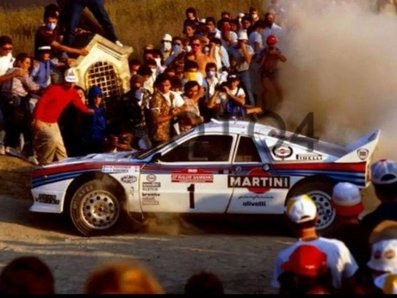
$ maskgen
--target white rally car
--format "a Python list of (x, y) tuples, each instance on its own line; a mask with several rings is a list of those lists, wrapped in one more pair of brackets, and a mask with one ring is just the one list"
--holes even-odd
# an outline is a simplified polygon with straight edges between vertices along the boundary
[(340, 181), (352, 182), (362, 188), (369, 185), (369, 162), (379, 139), (380, 131), (376, 130), (362, 137), (355, 142), (346, 146), (341, 146), (318, 140), (258, 123), (241, 121), (212, 121), (176, 137), (169, 142), (146, 152), (123, 152), (104, 154), (91, 154), (83, 157), (71, 158), (45, 166), (37, 167), (32, 173), (32, 192), (34, 201), (29, 211), (53, 213), (67, 213), (77, 230), (84, 235), (96, 235), (110, 232), (120, 223), (123, 216), (130, 214), (143, 216), (152, 213), (227, 214), (283, 214), (289, 198), (299, 194), (306, 193), (313, 198), (317, 205), (319, 214), (317, 229), (323, 231), (331, 227), (335, 219), (335, 212), (330, 202), (330, 195), (334, 184)]

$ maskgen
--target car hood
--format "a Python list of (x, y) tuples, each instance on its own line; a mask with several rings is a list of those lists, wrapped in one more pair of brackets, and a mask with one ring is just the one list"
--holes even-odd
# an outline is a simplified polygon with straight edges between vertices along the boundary
[(135, 150), (130, 151), (126, 151), (111, 153), (95, 153), (82, 156), (72, 157), (67, 158), (60, 161), (54, 162), (48, 165), (42, 166), (46, 168), (55, 167), (66, 165), (85, 163), (96, 163), (101, 162), (99, 163), (108, 162), (110, 163), (115, 162), (133, 162), (135, 161), (139, 163), (143, 161), (136, 158), (134, 158), (138, 155), (139, 151)]

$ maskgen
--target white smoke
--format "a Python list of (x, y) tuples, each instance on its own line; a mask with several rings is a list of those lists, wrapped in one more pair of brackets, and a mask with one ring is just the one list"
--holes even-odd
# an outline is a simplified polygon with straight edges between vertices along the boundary
[(356, 0), (346, 1), (303, 0), (295, 1), (284, 1), (283, 5), (287, 8), (287, 32), (283, 52), (288, 59), (286, 63), (281, 65), (281, 80), (284, 91), (285, 99), (277, 111), (288, 125), (287, 129), (294, 130), (310, 111), (314, 113), (315, 134), (322, 139), (343, 144), (353, 142), (357, 138), (375, 129), (382, 129), (381, 140), (374, 158), (390, 158), (397, 159), (397, 139), (394, 132), (397, 127), (397, 50), (397, 17), (374, 12), (373, 1)]

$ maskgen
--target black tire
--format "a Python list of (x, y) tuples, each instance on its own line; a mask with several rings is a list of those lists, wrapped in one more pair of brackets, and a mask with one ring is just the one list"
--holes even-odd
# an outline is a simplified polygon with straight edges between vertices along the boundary
[(85, 236), (93, 236), (114, 233), (116, 228), (120, 223), (125, 214), (122, 202), (118, 199), (122, 197), (116, 187), (110, 185), (100, 180), (91, 180), (81, 185), (76, 191), (72, 197), (70, 202), (69, 213), (70, 218), (73, 224), (78, 231)]
[(336, 223), (336, 212), (334, 208), (331, 203), (331, 198), (334, 184), (336, 184), (331, 181), (323, 180), (308, 180), (300, 185), (295, 189), (292, 190), (288, 196), (288, 198), (304, 194), (306, 194), (315, 202), (317, 207), (318, 219), (316, 225), (316, 229), (320, 234), (324, 235), (329, 232), (335, 227)]

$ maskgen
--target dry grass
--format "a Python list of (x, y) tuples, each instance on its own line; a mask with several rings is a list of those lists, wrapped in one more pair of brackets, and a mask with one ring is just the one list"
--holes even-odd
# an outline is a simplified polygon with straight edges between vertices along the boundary
[[(196, 8), (200, 18), (204, 18), (208, 16), (213, 16), (218, 20), (222, 11), (228, 11), (234, 16), (239, 12), (247, 12), (251, 5), (262, 11), (264, 0), (216, 0), (212, 1), (206, 0), (193, 0), (189, 1), (183, 0), (114, 0), (112, 1), (106, 1), (106, 6), (120, 39), (124, 44), (132, 46), (135, 51), (132, 57), (141, 57), (143, 46), (149, 42), (158, 47), (162, 34), (167, 33), (174, 35), (182, 35), (182, 29), (183, 21), (185, 17), (184, 12), (187, 7), (191, 6)], [(36, 30), (42, 22), (43, 7), (35, 6), (33, 7), (15, 10), (0, 8), (0, 18), (2, 22), (1, 34), (6, 34), (13, 38), (15, 49), (15, 53), (22, 52), (32, 53), (34, 36)]]

